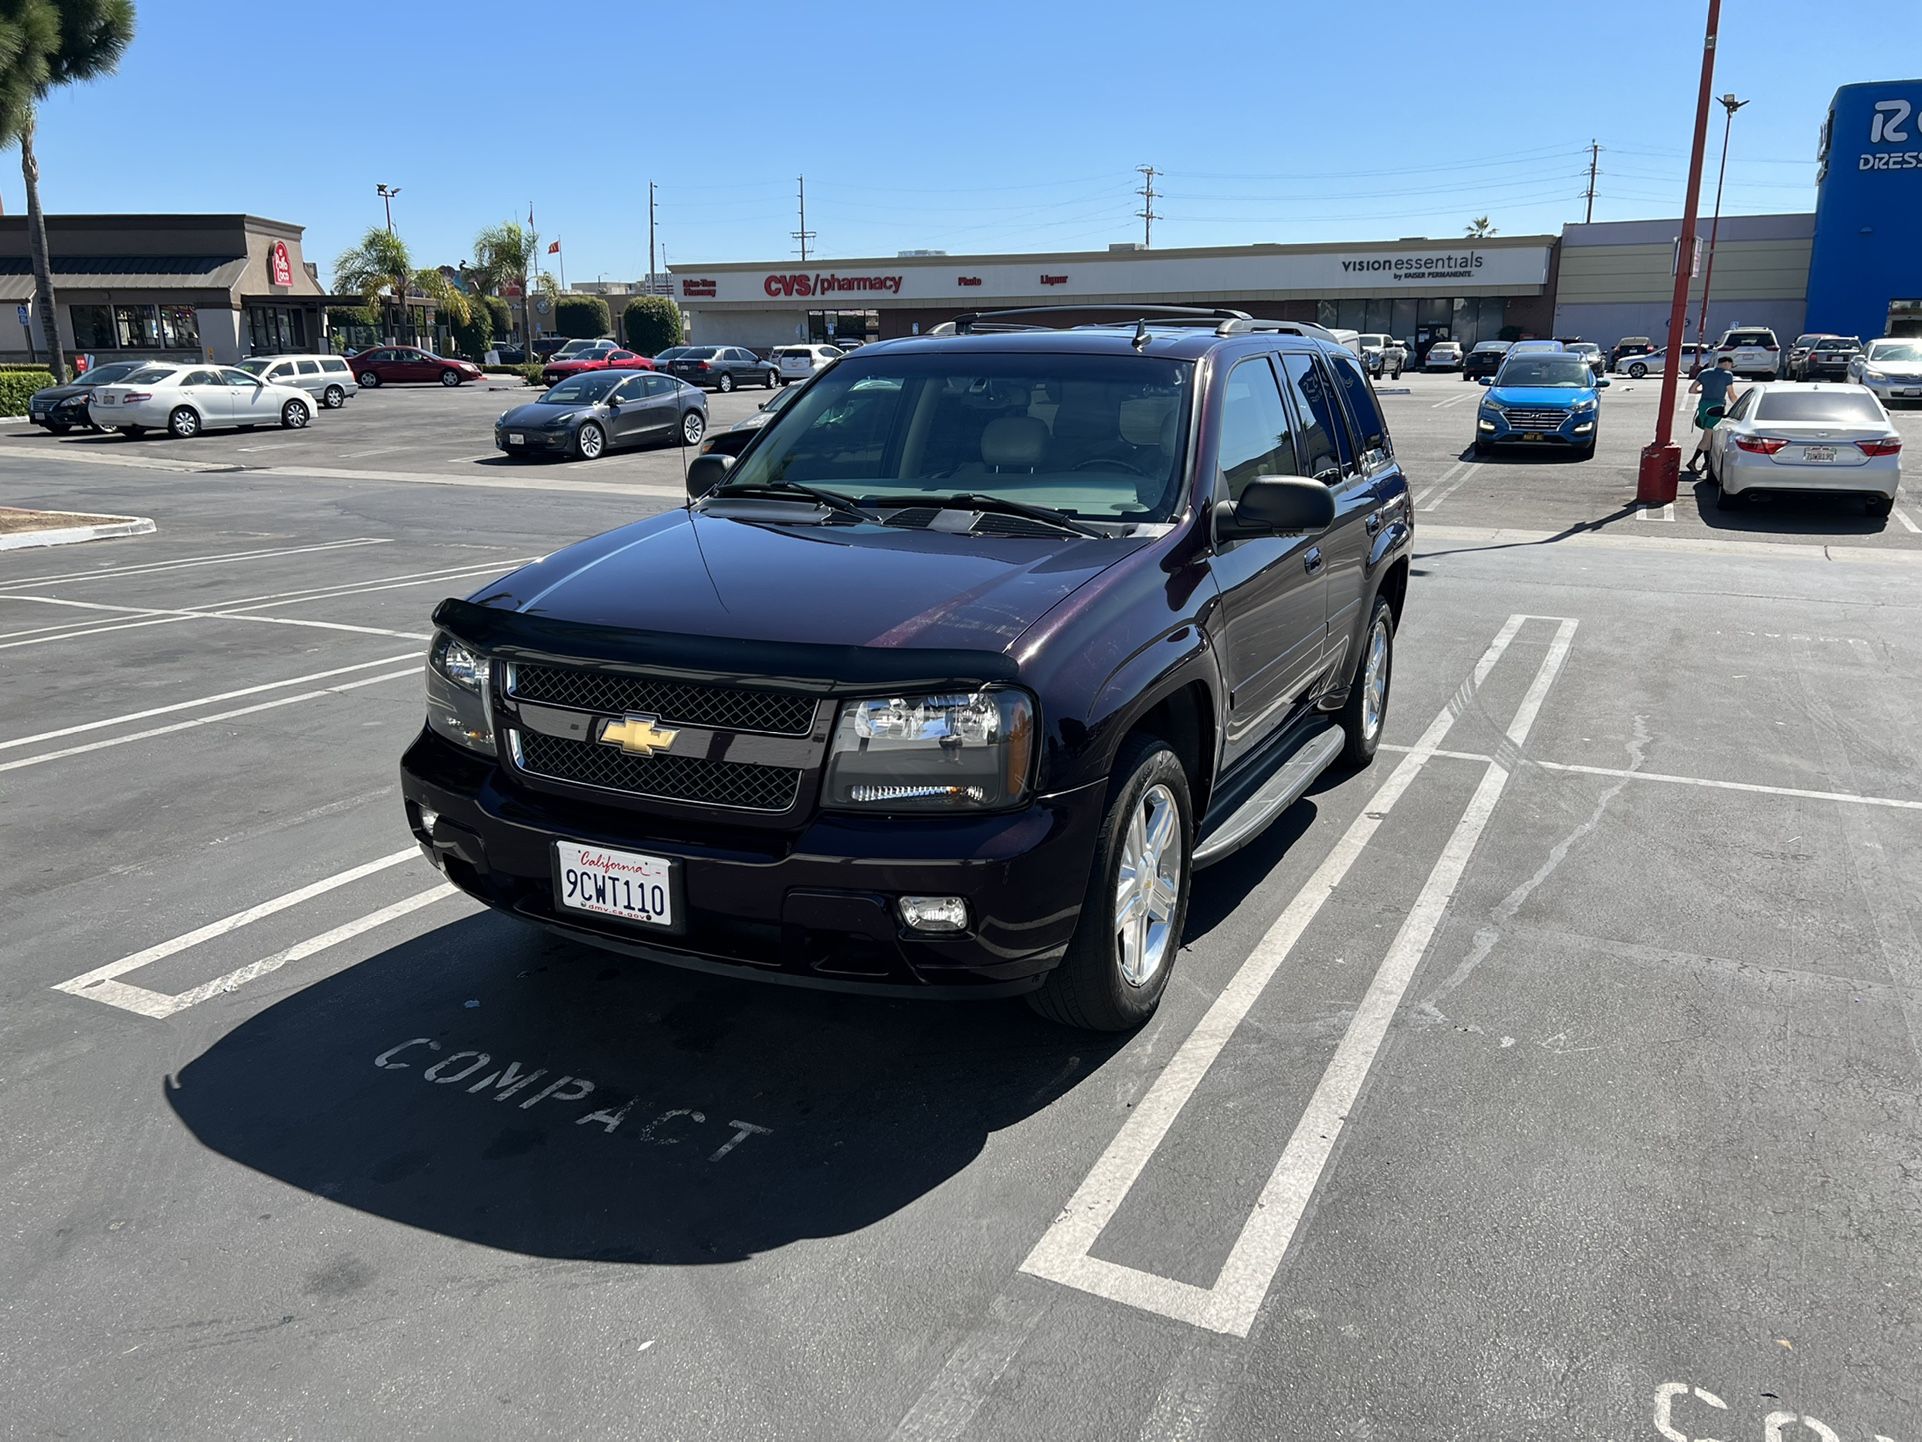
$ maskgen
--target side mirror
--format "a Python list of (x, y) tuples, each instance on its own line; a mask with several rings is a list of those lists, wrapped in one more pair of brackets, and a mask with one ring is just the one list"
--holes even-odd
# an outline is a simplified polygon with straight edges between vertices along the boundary
[(1336, 508), (1332, 491), (1322, 482), (1298, 476), (1259, 476), (1248, 484), (1237, 502), (1223, 502), (1216, 510), (1215, 532), (1218, 540), (1297, 532), (1319, 535), (1334, 522)]
[(1595, 382), (1596, 389), (1608, 388), (1611, 383), (1606, 377), (1598, 377)]
[(725, 481), (733, 465), (734, 457), (711, 453), (697, 456), (687, 467), (686, 478), (686, 488), (689, 500), (700, 499)]
[(1488, 386), (1492, 385), (1493, 376), (1485, 374), (1478, 374), (1476, 378), (1478, 383), (1484, 386)]

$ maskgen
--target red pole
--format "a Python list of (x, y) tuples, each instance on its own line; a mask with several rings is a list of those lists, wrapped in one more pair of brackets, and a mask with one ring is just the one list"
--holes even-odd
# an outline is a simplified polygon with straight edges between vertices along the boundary
[(1666, 357), (1654, 439), (1641, 453), (1638, 475), (1637, 501), (1645, 505), (1665, 505), (1676, 499), (1681, 453), (1673, 441), (1673, 416), (1678, 384), (1700, 194), (1721, 0), (1709, 0), (1699, 92), (1668, 331)]
[(1706, 313), (1709, 301), (1716, 247), (1719, 233), (1719, 214), (1722, 201), (1727, 159), (1734, 107), (1725, 103), (1725, 134), (1718, 177), (1718, 182), (1708, 250), (1704, 271), (1704, 285), (1698, 315), (1698, 344), (1705, 346)]

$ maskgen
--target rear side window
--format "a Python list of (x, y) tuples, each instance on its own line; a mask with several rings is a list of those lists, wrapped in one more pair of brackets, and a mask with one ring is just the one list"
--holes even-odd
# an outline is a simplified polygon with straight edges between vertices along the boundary
[(201, 370), (191, 372), (180, 379), (179, 384), (183, 386), (216, 385), (221, 383), (220, 378), (210, 371)]
[(1364, 463), (1372, 465), (1386, 459), (1392, 451), (1376, 399), (1365, 375), (1354, 360), (1345, 356), (1331, 357), (1333, 369), (1363, 454)]
[(320, 361), (322, 370), (332, 373), (345, 373), (348, 369), (345, 359), (330, 358)]
[(1285, 380), (1302, 421), (1300, 444), (1303, 461), (1301, 474), (1332, 483), (1338, 480), (1345, 465), (1345, 453), (1348, 439), (1339, 406), (1322, 371), (1317, 368), (1311, 356), (1300, 354), (1285, 354), (1280, 357)]
[(1238, 501), (1249, 482), (1259, 476), (1287, 476), (1301, 474), (1292, 432), (1273, 370), (1265, 358), (1256, 357), (1239, 363), (1230, 375), (1224, 398), (1218, 454), (1219, 472), (1230, 501)]
[(1840, 424), (1881, 424), (1884, 418), (1880, 407), (1872, 395), (1861, 391), (1771, 391), (1762, 395), (1756, 410), (1756, 419), (1760, 421), (1796, 422), (1834, 422)]
[(298, 373), (302, 375), (313, 375), (318, 374), (320, 368), (317, 362), (309, 360), (304, 360), (297, 363)]

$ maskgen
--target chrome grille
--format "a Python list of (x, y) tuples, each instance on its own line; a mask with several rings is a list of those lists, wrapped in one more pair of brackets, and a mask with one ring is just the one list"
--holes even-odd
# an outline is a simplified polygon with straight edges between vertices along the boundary
[(666, 755), (645, 758), (629, 755), (614, 747), (522, 730), (511, 733), (515, 762), (522, 769), (532, 775), (657, 799), (762, 812), (784, 812), (794, 807), (802, 774), (800, 769)]
[(1509, 407), (1506, 412), (1506, 418), (1511, 428), (1529, 431), (1550, 431), (1558, 429), (1567, 419), (1571, 412), (1557, 408), (1527, 408)]
[(718, 729), (795, 736), (807, 735), (812, 728), (817, 702), (811, 697), (786, 693), (705, 686), (656, 678), (541, 664), (516, 663), (511, 669), (508, 694), (517, 699), (609, 714), (632, 712), (651, 714), (665, 721)]

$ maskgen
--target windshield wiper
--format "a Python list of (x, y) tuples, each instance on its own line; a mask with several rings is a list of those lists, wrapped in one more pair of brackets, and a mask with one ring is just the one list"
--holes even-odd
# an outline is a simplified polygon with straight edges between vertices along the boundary
[(783, 479), (773, 481), (723, 484), (708, 494), (713, 497), (767, 497), (778, 498), (795, 495), (810, 499), (836, 513), (878, 525), (880, 517), (862, 507), (852, 498), (840, 493)]
[(1087, 537), (1104, 538), (1107, 533), (1079, 521), (1053, 508), (980, 493), (959, 493), (930, 502), (939, 509), (968, 509), (1021, 516), (1055, 526), (1069, 533)]

